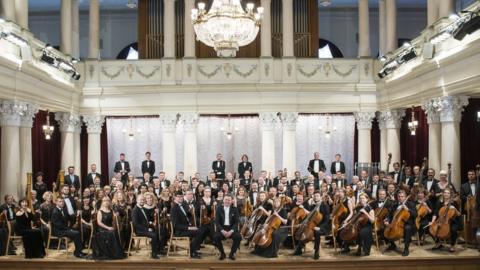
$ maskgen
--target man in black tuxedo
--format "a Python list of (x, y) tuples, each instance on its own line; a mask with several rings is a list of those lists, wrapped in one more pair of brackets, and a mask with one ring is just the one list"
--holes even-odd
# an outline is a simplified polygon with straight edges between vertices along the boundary
[(326, 169), (324, 161), (320, 159), (320, 155), (319, 152), (315, 152), (314, 155), (314, 159), (313, 159), (309, 161), (308, 170), (317, 180), (318, 178), (318, 172), (321, 171), (325, 172)]
[(148, 150), (145, 154), (145, 158), (146, 158), (142, 163), (141, 165), (142, 175), (145, 175), (145, 173), (149, 173), (150, 177), (150, 181), (152, 180), (155, 172), (155, 163), (152, 159), (151, 161), (151, 154)]
[(220, 153), (217, 154), (217, 158), (216, 160), (212, 162), (212, 169), (215, 173), (216, 177), (217, 180), (221, 180), (225, 179), (225, 171), (226, 165), (224, 160), (222, 160), (223, 155)]
[(401, 171), (400, 164), (399, 162), (395, 162), (394, 161), (393, 166), (394, 171), (390, 172), (390, 174), (394, 180), (397, 185), (403, 184), (405, 181), (405, 173)]
[(202, 229), (194, 226), (193, 216), (189, 215), (189, 209), (186, 209), (183, 203), (183, 193), (178, 191), (175, 195), (175, 199), (172, 205), (171, 214), (171, 219), (173, 226), (174, 236), (183, 237), (188, 237), (192, 238), (190, 245), (190, 258), (200, 259), (201, 258), (198, 252), (200, 245), (203, 241), (204, 237), (204, 233)]
[(245, 171), (250, 171), (248, 172), (252, 173), (252, 163), (248, 161), (248, 156), (245, 154), (243, 154), (241, 159), (243, 160), (238, 164), (238, 174), (240, 179), (244, 178), (244, 175)]
[(80, 258), (86, 257), (86, 254), (82, 252), (82, 244), (81, 235), (79, 231), (72, 229), (68, 227), (69, 219), (68, 213), (66, 213), (64, 200), (61, 196), (56, 199), (56, 207), (53, 208), (51, 216), (52, 231), (52, 235), (58, 237), (67, 237), (74, 242), (75, 247), (74, 256)]
[(431, 168), (429, 168), (427, 172), (427, 178), (424, 178), (422, 184), (429, 194), (428, 196), (430, 200), (431, 200), (433, 205), (435, 205), (437, 200), (436, 194), (441, 192), (441, 190), (438, 184), (440, 180), (435, 179), (435, 170)]
[(121, 180), (125, 187), (126, 185), (127, 187), (128, 175), (131, 171), (130, 169), (129, 162), (127, 161), (125, 161), (125, 155), (126, 154), (122, 153), (120, 155), (120, 160), (115, 163), (114, 170), (115, 173), (120, 173), (121, 177)]
[[(132, 222), (135, 229), (136, 235), (140, 236), (144, 236), (150, 238), (152, 243), (151, 248), (151, 258), (155, 259), (159, 259), (159, 254), (158, 256), (160, 246), (159, 243), (160, 241), (158, 233), (152, 228), (150, 226), (149, 220), (145, 211), (143, 207), (145, 203), (145, 198), (142, 194), (138, 195), (136, 202), (138, 202), (132, 211)], [(158, 209), (154, 210), (158, 213)]]
[(81, 189), (81, 185), (79, 176), (74, 174), (74, 170), (75, 170), (74, 166), (69, 166), (68, 169), (68, 173), (66, 176), (65, 174), (64, 183), (69, 186), (74, 186), (77, 191), (78, 191)]
[(170, 180), (166, 179), (166, 176), (164, 171), (160, 171), (159, 174), (158, 178), (160, 182), (160, 185), (162, 190), (169, 187), (171, 183)]
[(70, 192), (70, 188), (69, 186), (65, 184), (65, 185), (61, 187), (60, 192), (61, 190), (61, 196), (64, 200), (63, 204), (65, 213), (67, 213), (70, 222), (70, 226), (74, 226), (72, 225), (75, 224), (77, 215), (77, 206), (75, 198), (71, 196)]
[(88, 173), (85, 178), (83, 188), (89, 187), (90, 185), (94, 185), (94, 182), (95, 178), (99, 177), (100, 179), (102, 178), (101, 174), (97, 172), (97, 167), (95, 163), (91, 164), (91, 172)]
[(346, 186), (347, 182), (345, 178), (344, 179), (344, 174), (343, 174), (339, 171), (337, 171), (335, 175), (335, 181), (333, 181), (337, 186), (339, 188), (344, 188)]
[(378, 197), (378, 193), (381, 189), (385, 189), (387, 188), (383, 180), (380, 180), (380, 178), (378, 175), (374, 175), (371, 182), (367, 185), (367, 191), (372, 195), (370, 196), (374, 199), (377, 199)]
[(240, 185), (244, 186), (247, 189), (245, 190), (249, 190), (253, 179), (252, 180), (250, 171), (245, 171), (244, 176), (243, 178), (240, 178)]
[(460, 190), (460, 194), (462, 201), (462, 205), (465, 205), (465, 201), (466, 202), (468, 197), (473, 197), (477, 196), (478, 197), (477, 193), (478, 193), (479, 188), (477, 184), (476, 174), (474, 170), (469, 170), (467, 174), (468, 181), (462, 184)]
[(346, 170), (345, 165), (343, 161), (341, 161), (341, 156), (340, 154), (336, 154), (335, 156), (335, 160), (336, 161), (332, 162), (330, 170), (332, 176), (333, 176), (339, 171), (343, 174), (345, 174)]
[(238, 249), (240, 242), (242, 238), (238, 230), (239, 217), (239, 213), (237, 208), (232, 205), (233, 200), (231, 194), (226, 194), (223, 199), (223, 205), (217, 206), (215, 217), (215, 222), (216, 232), (213, 238), (214, 243), (220, 252), (219, 260), (224, 260), (226, 257), (223, 246), (222, 240), (230, 238), (234, 241), (229, 255), (229, 259), (235, 260), (235, 254)]

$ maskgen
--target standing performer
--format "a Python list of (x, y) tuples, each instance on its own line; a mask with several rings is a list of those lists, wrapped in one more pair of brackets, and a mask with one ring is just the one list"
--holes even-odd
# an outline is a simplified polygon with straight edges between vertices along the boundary
[(331, 165), (330, 171), (332, 176), (336, 175), (337, 172), (341, 172), (339, 173), (344, 174), (346, 173), (346, 170), (345, 165), (343, 161), (341, 161), (341, 156), (340, 154), (336, 154), (335, 157), (335, 161), (332, 162)]
[(128, 179), (128, 175), (130, 172), (130, 166), (128, 161), (125, 161), (125, 155), (126, 154), (122, 153), (120, 155), (120, 160), (115, 163), (114, 170), (115, 173), (120, 173), (121, 177), (121, 180), (124, 186), (126, 187), (128, 183), (127, 181)]
[(251, 173), (252, 173), (252, 163), (248, 161), (248, 156), (245, 154), (243, 154), (241, 158), (242, 161), (238, 164), (238, 176), (241, 180), (242, 179), (244, 178), (244, 174), (247, 170), (248, 171)]
[(150, 181), (153, 179), (155, 171), (155, 163), (152, 159), (151, 161), (151, 154), (148, 150), (145, 154), (145, 158), (146, 158), (142, 163), (141, 165), (142, 175), (145, 175), (145, 173), (149, 173), (150, 177)]
[(314, 155), (314, 159), (313, 159), (309, 161), (308, 170), (317, 180), (318, 178), (318, 174), (320, 171), (325, 172), (326, 169), (324, 161), (320, 159), (320, 154), (319, 152), (315, 152)]
[(226, 165), (224, 160), (222, 159), (223, 157), (221, 153), (219, 153), (217, 154), (217, 158), (216, 160), (212, 162), (212, 169), (216, 176), (217, 181), (218, 180), (222, 180), (225, 179), (225, 171)]

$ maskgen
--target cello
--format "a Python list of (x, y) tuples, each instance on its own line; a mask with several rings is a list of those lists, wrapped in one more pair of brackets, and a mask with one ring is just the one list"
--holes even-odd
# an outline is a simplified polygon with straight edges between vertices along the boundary
[(381, 230), (383, 227), (383, 222), (389, 213), (389, 209), (386, 206), (388, 201), (390, 201), (390, 197), (386, 197), (386, 199), (382, 207), (378, 208), (374, 210), (375, 220), (374, 227), (377, 232)]
[(336, 236), (338, 229), (340, 226), (341, 221), (345, 218), (348, 212), (348, 210), (346, 206), (341, 202), (339, 197), (335, 202), (333, 207), (332, 214), (332, 236)]
[(300, 224), (305, 218), (307, 215), (306, 211), (305, 210), (302, 205), (300, 206), (298, 206), (292, 209), (289, 216), (289, 220), (291, 220), (292, 228), (293, 228), (292, 235), (296, 235), (295, 234), (298, 228), (296, 225)]
[[(264, 223), (262, 228), (256, 231), (252, 239), (252, 242), (257, 245), (263, 248), (269, 247), (270, 246), (272, 242), (273, 232), (280, 228), (282, 222), (281, 220), (277, 215), (273, 214), (271, 214)], [(279, 210), (274, 212), (274, 213), (278, 213), (281, 209), (281, 207), (280, 206)]]
[(308, 215), (302, 222), (299, 226), (295, 234), (295, 239), (303, 242), (308, 241), (313, 241), (315, 236), (314, 232), (314, 228), (323, 220), (323, 216), (321, 212), (320, 211), (320, 207), (323, 202), (323, 200), (315, 206), (314, 210), (309, 213)]
[(404, 228), (405, 224), (408, 220), (410, 218), (410, 214), (409, 210), (404, 208), (405, 204), (407, 203), (410, 196), (407, 196), (407, 197), (401, 205), (402, 207), (399, 209), (397, 209), (394, 215), (392, 222), (385, 228), (384, 233), (385, 238), (386, 238), (393, 241), (403, 238), (404, 234)]
[(266, 216), (266, 214), (264, 210), (260, 208), (258, 208), (253, 211), (251, 215), (248, 219), (243, 226), (241, 230), (241, 234), (243, 238), (248, 239), (252, 237), (256, 231), (258, 226), (258, 222), (262, 217)]
[(339, 228), (340, 232), (339, 236), (342, 240), (347, 242), (351, 242), (357, 239), (360, 231), (368, 222), (369, 221), (368, 216), (364, 214), (361, 210), (365, 209), (369, 205), (368, 204), (363, 207), (349, 220), (347, 224), (346, 224), (341, 228)]
[(457, 216), (458, 211), (456, 208), (452, 208), (449, 206), (453, 206), (454, 200), (450, 199), (447, 205), (442, 206), (439, 211), (437, 219), (429, 226), (429, 231), (432, 236), (437, 239), (444, 240), (449, 238), (451, 234), (450, 225), (452, 220)]

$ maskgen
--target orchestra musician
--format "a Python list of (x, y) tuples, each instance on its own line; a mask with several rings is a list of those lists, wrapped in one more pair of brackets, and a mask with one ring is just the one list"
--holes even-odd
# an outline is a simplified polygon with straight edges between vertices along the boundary
[(392, 177), (396, 185), (402, 185), (404, 182), (405, 184), (405, 173), (401, 171), (400, 163), (398, 162), (394, 162), (393, 164), (393, 168), (394, 170), (389, 173)]
[(20, 208), (18, 212), (16, 212), (16, 228), (17, 234), (22, 236), (24, 251), (25, 258), (42, 258), (46, 255), (44, 246), (44, 242), (41, 230), (38, 228), (32, 226), (34, 218), (34, 212), (28, 207), (28, 203), (26, 199), (21, 199), (19, 203)]
[(91, 171), (87, 174), (84, 180), (84, 185), (81, 186), (84, 187), (89, 187), (90, 185), (94, 185), (94, 181), (97, 177), (101, 179), (101, 174), (96, 171), (97, 169), (97, 167), (95, 163), (92, 163), (90, 166)]
[(151, 259), (159, 259), (159, 234), (152, 227), (151, 221), (148, 216), (145, 208), (144, 207), (146, 203), (146, 199), (144, 195), (139, 194), (136, 199), (137, 204), (132, 211), (132, 221), (134, 228), (135, 226), (135, 231), (138, 236), (143, 236), (147, 237), (151, 239)]
[(201, 228), (201, 231), (203, 231), (205, 236), (211, 237), (209, 238), (213, 240), (214, 236), (214, 223), (216, 202), (211, 196), (211, 188), (206, 186), (203, 192), (203, 196), (197, 200), (195, 209), (196, 211), (196, 216), (200, 218), (198, 224)]
[(233, 199), (230, 194), (226, 194), (223, 198), (223, 204), (219, 205), (216, 209), (215, 220), (215, 229), (216, 231), (213, 240), (217, 248), (220, 252), (219, 260), (224, 260), (226, 257), (226, 255), (223, 247), (222, 240), (230, 238), (233, 240), (232, 248), (228, 256), (230, 260), (235, 260), (235, 254), (239, 247), (241, 239), (241, 236), (238, 230), (239, 226), (239, 215), (238, 210), (233, 204)]
[(335, 175), (336, 175), (337, 172), (341, 172), (339, 173), (344, 174), (346, 173), (346, 170), (345, 165), (343, 161), (341, 161), (341, 155), (337, 153), (335, 156), (335, 161), (332, 162), (331, 165), (330, 171), (332, 176)]
[(238, 165), (238, 176), (240, 179), (244, 178), (244, 173), (247, 171), (251, 172), (249, 173), (251, 174), (253, 170), (252, 163), (248, 161), (248, 156), (245, 154), (243, 154), (241, 158), (241, 162)]
[(320, 154), (319, 152), (315, 152), (314, 155), (314, 159), (310, 160), (309, 163), (307, 170), (317, 179), (319, 178), (318, 174), (320, 171), (325, 172), (326, 169), (324, 161), (320, 159)]
[[(461, 185), (460, 194), (464, 213), (466, 216), (465, 228), (467, 231), (467, 243), (474, 247), (476, 240), (474, 236), (477, 230), (480, 225), (480, 197), (478, 194), (480, 191), (480, 187), (477, 176), (475, 170), (469, 170), (467, 174), (467, 181)], [(478, 246), (480, 243), (476, 243)]]
[(416, 203), (417, 215), (418, 223), (416, 219), (416, 226), (420, 240), (429, 232), (426, 229), (427, 226), (432, 219), (434, 207), (431, 200), (428, 198), (428, 194), (424, 188), (420, 188), (417, 194), (417, 199)]
[(123, 182), (124, 186), (127, 186), (128, 174), (131, 172), (129, 162), (125, 160), (125, 155), (126, 154), (122, 153), (120, 155), (120, 160), (115, 163), (114, 170), (115, 173), (119, 173), (121, 176), (121, 181)]
[(438, 180), (434, 178), (435, 176), (435, 170), (431, 168), (429, 168), (427, 172), (427, 178), (423, 180), (422, 186), (425, 188), (429, 195), (428, 196), (432, 201), (432, 203), (436, 204), (437, 199), (435, 195), (441, 193), (440, 187), (438, 185)]
[(223, 158), (223, 155), (220, 153), (218, 153), (216, 157), (217, 158), (216, 160), (212, 162), (212, 169), (216, 176), (217, 180), (221, 180), (225, 179), (225, 170), (226, 166), (225, 161), (221, 158)]
[(81, 185), (79, 176), (74, 174), (75, 168), (74, 166), (69, 166), (68, 169), (68, 173), (69, 174), (65, 175), (64, 184), (70, 186), (74, 186), (76, 190), (80, 190)]
[[(449, 243), (450, 241), (450, 248), (447, 250), (452, 253), (456, 250), (455, 248), (457, 240), (458, 234), (461, 224), (460, 217), (462, 213), (458, 210), (460, 206), (455, 203), (453, 196), (453, 191), (447, 187), (443, 192), (442, 196), (443, 196), (442, 200), (437, 200), (433, 214), (431, 223), (428, 225), (433, 226), (434, 222), (441, 219), (448, 218), (440, 216), (443, 209), (447, 216), (450, 213), (447, 213), (453, 210), (454, 214), (448, 225), (450, 230)], [(432, 250), (437, 250), (443, 248), (442, 242), (438, 239), (436, 235), (432, 235), (432, 237), (437, 238), (436, 243)]]
[(44, 175), (43, 172), (39, 172), (36, 174), (35, 181), (33, 184), (33, 191), (34, 189), (37, 193), (37, 195), (36, 199), (41, 202), (43, 202), (43, 194), (48, 191), (47, 185), (43, 180)]
[(145, 175), (145, 173), (149, 173), (150, 178), (149, 180), (150, 182), (153, 178), (155, 171), (155, 163), (152, 159), (151, 161), (151, 154), (148, 150), (145, 154), (145, 159), (146, 160), (142, 161), (141, 167), (142, 175)]

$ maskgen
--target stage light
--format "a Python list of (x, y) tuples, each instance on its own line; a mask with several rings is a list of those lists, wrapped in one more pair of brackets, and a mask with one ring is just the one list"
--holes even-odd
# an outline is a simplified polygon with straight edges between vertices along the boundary
[(401, 55), (401, 61), (402, 63), (407, 62), (417, 57), (417, 55), (414, 49), (411, 50), (403, 55), (402, 57)]
[(53, 46), (51, 44), (47, 43), (45, 47), (45, 49), (50, 50), (54, 49), (53, 48)]
[(446, 40), (452, 36), (450, 32), (448, 31), (443, 31), (445, 32), (441, 32), (435, 35), (430, 39), (430, 43), (434, 45), (438, 44)]
[(412, 46), (410, 42), (407, 41), (403, 43), (403, 47), (407, 48)]
[(466, 35), (471, 34), (476, 31), (480, 28), (480, 16), (475, 13), (471, 13), (469, 17), (465, 18), (465, 21), (460, 24), (453, 34), (453, 37), (458, 40), (461, 41)]
[(477, 111), (477, 122), (480, 122), (480, 111)]
[(449, 18), (451, 20), (456, 20), (460, 18), (457, 14), (454, 13), (450, 15)]
[(51, 65), (55, 65), (55, 58), (50, 56), (45, 52), (43, 52), (41, 57), (40, 59), (45, 62)]
[(382, 62), (384, 62), (388, 59), (384, 56), (382, 56), (378, 59)]
[(72, 58), (71, 62), (73, 63), (77, 63), (80, 61), (76, 58)]
[(20, 47), (26, 47), (28, 44), (27, 40), (13, 33), (9, 32), (1, 32), (0, 34), (0, 38), (2, 38)]

